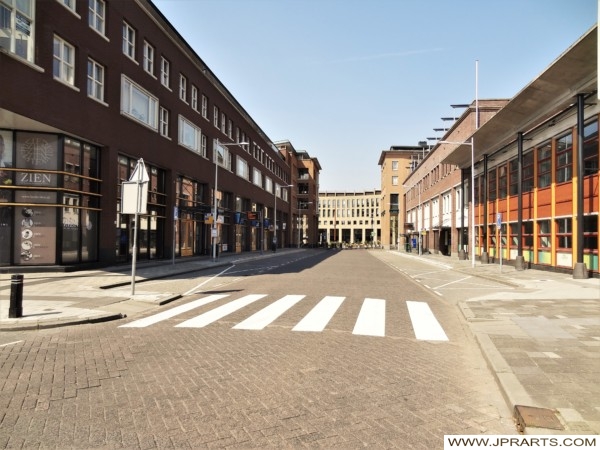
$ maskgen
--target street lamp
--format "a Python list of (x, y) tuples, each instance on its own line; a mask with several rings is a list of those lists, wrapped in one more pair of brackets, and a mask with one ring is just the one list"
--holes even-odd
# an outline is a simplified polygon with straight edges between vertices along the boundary
[[(217, 237), (218, 233), (217, 228), (217, 215), (218, 211), (217, 206), (218, 174), (218, 154), (217, 154), (219, 147), (235, 146), (239, 146), (248, 144), (248, 142), (220, 143), (217, 137), (216, 144), (213, 149), (213, 157), (215, 165), (215, 178), (213, 196), (213, 218), (211, 231), (212, 245), (212, 259), (215, 263), (217, 259)], [(223, 151), (223, 160), (225, 156)]]
[(438, 144), (445, 144), (468, 145), (471, 147), (471, 212), (470, 216), (471, 226), (471, 253), (472, 267), (475, 267), (475, 199), (475, 173), (474, 140), (472, 136), (470, 141), (457, 142), (453, 141), (439, 141)]
[[(274, 228), (273, 247), (273, 251), (276, 251), (277, 245), (277, 213), (276, 209), (277, 199), (277, 185), (275, 182), (274, 191)], [(293, 187), (293, 183), (289, 185), (285, 185), (279, 186), (280, 189), (284, 188)]]

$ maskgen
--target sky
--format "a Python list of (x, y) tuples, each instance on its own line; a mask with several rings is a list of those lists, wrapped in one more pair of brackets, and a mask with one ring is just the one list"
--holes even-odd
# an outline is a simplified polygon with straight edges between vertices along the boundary
[(511, 98), (537, 77), (598, 21), (598, 0), (153, 0), (157, 7), (272, 141), (289, 140), (296, 150), (306, 151), (321, 163), (320, 191), (361, 191), (380, 189), (379, 155), (394, 145), (415, 145), (429, 137), (442, 137), (434, 128), (447, 128), (450, 123), (440, 118), (461, 116), (462, 109), (455, 110), (449, 105), (471, 103), (476, 99)]

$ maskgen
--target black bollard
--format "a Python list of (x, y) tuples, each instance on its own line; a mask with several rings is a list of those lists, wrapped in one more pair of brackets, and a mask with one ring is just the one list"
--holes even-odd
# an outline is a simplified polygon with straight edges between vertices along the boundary
[(11, 290), (10, 299), (9, 314), (9, 318), (18, 318), (22, 317), (23, 313), (22, 305), (23, 287), (23, 275), (11, 275)]

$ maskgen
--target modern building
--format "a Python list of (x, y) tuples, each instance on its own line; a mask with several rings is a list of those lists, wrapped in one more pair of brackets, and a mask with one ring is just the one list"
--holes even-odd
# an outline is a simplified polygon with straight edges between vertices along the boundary
[(463, 198), (462, 173), (458, 166), (443, 162), (444, 158), (455, 149), (456, 145), (443, 142), (462, 142), (475, 131), (478, 123), (487, 123), (509, 100), (497, 99), (478, 101), (466, 106), (464, 112), (454, 120), (439, 143), (436, 143), (401, 183), (404, 192), (403, 209), (403, 218), (400, 222), (400, 233), (404, 240), (401, 244), (412, 251), (438, 253), (445, 255), (457, 254), (459, 249), (465, 249), (466, 242), (460, 243), (461, 230), (465, 237), (468, 224), (467, 215), (461, 212)]
[[(76, 1), (0, 0), (0, 158), (0, 266), (48, 265), (82, 267), (88, 264), (103, 265), (129, 260), (136, 247), (138, 260), (207, 255), (216, 252), (238, 252), (266, 249), (275, 241), (278, 246), (289, 245), (289, 237), (283, 232), (292, 221), (289, 189), (281, 188), (293, 183), (289, 162), (210, 69), (149, 0), (116, 1), (100, 0)], [(123, 212), (123, 190), (133, 176), (148, 196), (135, 224), (135, 214)]]
[(418, 165), (425, 157), (428, 152), (427, 146), (393, 146), (381, 152), (379, 163), (381, 174), (381, 200), (380, 204), (381, 226), (381, 245), (386, 249), (399, 249), (402, 239), (405, 235), (404, 213), (405, 209), (403, 181)]
[(279, 141), (275, 144), (290, 167), (292, 184), (290, 201), (291, 205), (290, 233), (288, 241), (291, 246), (315, 246), (318, 242), (318, 212), (317, 208), (318, 200), (320, 165), (318, 159), (310, 156), (307, 151), (296, 150), (289, 141)]
[(319, 245), (361, 245), (370, 247), (380, 245), (381, 239), (381, 190), (359, 192), (320, 192), (318, 208), (319, 214)]

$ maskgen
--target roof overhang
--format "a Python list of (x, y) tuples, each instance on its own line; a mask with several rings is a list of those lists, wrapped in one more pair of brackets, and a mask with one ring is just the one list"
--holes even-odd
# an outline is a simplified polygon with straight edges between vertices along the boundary
[[(526, 133), (555, 116), (575, 103), (577, 94), (593, 93), (597, 91), (597, 26), (594, 26), (558, 58), (540, 75), (522, 90), (495, 115), (472, 134), (474, 145), (473, 156), (475, 162), (483, 158), (483, 154), (491, 154), (515, 141), (519, 132)], [(444, 158), (443, 162), (465, 168), (471, 164), (472, 156), (471, 140), (469, 139)]]

